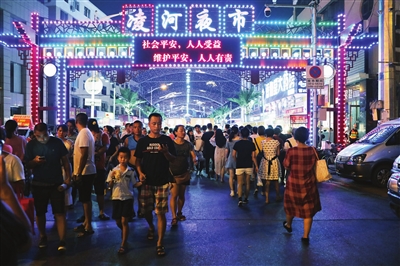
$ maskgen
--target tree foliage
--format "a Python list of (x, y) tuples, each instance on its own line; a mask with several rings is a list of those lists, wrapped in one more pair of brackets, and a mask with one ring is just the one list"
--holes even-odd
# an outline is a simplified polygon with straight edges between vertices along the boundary
[(214, 110), (210, 116), (212, 119), (213, 117), (216, 122), (217, 123), (224, 123), (226, 118), (230, 113), (231, 111), (229, 107), (227, 106), (223, 106), (219, 108)]
[(253, 85), (250, 89), (245, 90), (241, 90), (239, 94), (238, 94), (236, 98), (228, 98), (228, 100), (237, 103), (243, 111), (244, 115), (246, 116), (250, 114), (254, 105), (259, 99), (261, 95), (261, 93), (254, 90), (254, 89)]
[(133, 109), (137, 107), (141, 104), (146, 102), (144, 101), (139, 99), (138, 93), (137, 92), (133, 92), (131, 89), (127, 88), (128, 89), (124, 89), (120, 89), (121, 94), (117, 100), (116, 98), (116, 104), (117, 104), (121, 105), (124, 109), (128, 116), (133, 115)]

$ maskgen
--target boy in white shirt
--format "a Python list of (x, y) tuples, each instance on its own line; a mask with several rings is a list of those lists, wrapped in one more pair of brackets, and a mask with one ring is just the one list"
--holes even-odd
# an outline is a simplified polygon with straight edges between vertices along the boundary
[(135, 173), (128, 165), (129, 160), (131, 155), (130, 150), (126, 147), (122, 147), (118, 150), (117, 157), (119, 164), (110, 172), (106, 181), (109, 185), (109, 188), (112, 189), (112, 194), (113, 208), (112, 217), (116, 222), (117, 226), (122, 230), (122, 241), (118, 253), (123, 255), (126, 251), (126, 243), (128, 236), (129, 232), (129, 228), (128, 221), (132, 217), (133, 213), (133, 194), (129, 187), (130, 182), (134, 188), (142, 185), (142, 182), (137, 182), (135, 177)]

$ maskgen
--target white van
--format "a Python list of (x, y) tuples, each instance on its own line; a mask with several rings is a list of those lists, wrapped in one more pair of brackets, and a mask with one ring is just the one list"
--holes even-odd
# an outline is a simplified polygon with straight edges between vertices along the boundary
[(394, 161), (400, 154), (400, 118), (383, 123), (369, 132), (359, 140), (342, 150), (337, 156), (335, 160), (336, 172), (338, 175), (356, 180), (363, 180), (372, 181), (373, 183), (382, 187), (386, 187), (389, 178), (391, 174), (391, 169)]

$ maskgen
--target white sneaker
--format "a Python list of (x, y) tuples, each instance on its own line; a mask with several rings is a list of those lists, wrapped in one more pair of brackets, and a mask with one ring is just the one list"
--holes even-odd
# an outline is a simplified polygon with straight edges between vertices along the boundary
[(231, 190), (230, 195), (232, 197), (234, 197), (235, 193), (234, 195), (234, 190)]

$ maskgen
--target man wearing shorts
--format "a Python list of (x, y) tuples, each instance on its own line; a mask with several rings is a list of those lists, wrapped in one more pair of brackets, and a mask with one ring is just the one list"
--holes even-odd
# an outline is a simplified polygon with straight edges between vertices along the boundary
[(85, 219), (82, 225), (81, 225), (73, 229), (78, 233), (78, 237), (83, 237), (94, 233), (91, 223), (92, 219), (92, 208), (91, 193), (94, 179), (96, 175), (96, 170), (94, 158), (95, 150), (95, 142), (92, 134), (87, 127), (88, 117), (85, 113), (79, 113), (76, 117), (76, 125), (79, 133), (74, 144), (73, 165), (74, 165), (73, 178), (78, 188), (79, 196), (79, 200), (83, 205)]
[[(40, 236), (39, 247), (43, 248), (47, 246), (47, 236), (45, 231), (46, 225), (46, 214), (49, 201), (50, 200), (60, 240), (58, 247), (58, 251), (66, 251), (65, 239), (66, 235), (66, 222), (64, 202), (65, 198), (64, 190), (70, 185), (71, 175), (71, 170), (68, 158), (68, 151), (63, 143), (59, 138), (48, 136), (48, 126), (44, 123), (39, 123), (34, 128), (35, 139), (31, 140), (26, 147), (25, 159), (27, 168), (33, 169), (32, 192), (36, 213), (36, 220)], [(62, 167), (64, 167), (66, 178), (64, 182), (62, 171)]]
[(163, 244), (163, 239), (166, 228), (166, 214), (168, 211), (168, 198), (170, 182), (172, 179), (169, 169), (169, 163), (175, 159), (176, 153), (174, 144), (171, 138), (161, 133), (162, 125), (162, 116), (157, 113), (151, 113), (148, 119), (150, 131), (148, 135), (138, 141), (135, 152), (136, 162), (135, 162), (140, 181), (145, 182), (140, 192), (139, 199), (141, 206), (141, 211), (149, 225), (147, 237), (151, 241), (154, 237), (155, 227), (153, 223), (152, 211), (155, 210), (158, 219), (157, 223), (158, 233), (158, 238), (156, 251), (158, 256), (164, 256), (165, 252)]

